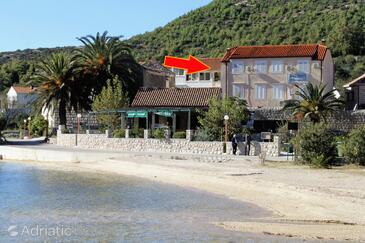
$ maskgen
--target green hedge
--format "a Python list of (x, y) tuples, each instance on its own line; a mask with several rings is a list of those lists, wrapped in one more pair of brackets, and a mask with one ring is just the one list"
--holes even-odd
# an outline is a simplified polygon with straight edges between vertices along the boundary
[(176, 139), (186, 139), (186, 132), (184, 131), (179, 131), (181, 132), (176, 132), (173, 134), (173, 138)]
[(164, 139), (165, 137), (165, 131), (162, 129), (154, 129), (152, 133), (152, 137), (158, 139)]
[(352, 163), (356, 163), (360, 165), (365, 165), (365, 126), (352, 130), (345, 140), (342, 146), (342, 150), (345, 158), (348, 162)]
[(125, 138), (125, 129), (116, 129), (118, 130), (114, 130), (113, 133), (113, 137), (116, 138)]

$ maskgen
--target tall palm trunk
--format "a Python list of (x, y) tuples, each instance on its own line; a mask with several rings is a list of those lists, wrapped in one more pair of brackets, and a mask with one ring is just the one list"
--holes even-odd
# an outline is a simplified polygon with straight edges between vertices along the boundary
[(61, 99), (59, 103), (59, 115), (60, 125), (64, 125), (66, 128), (67, 123), (66, 112), (66, 101), (63, 99)]

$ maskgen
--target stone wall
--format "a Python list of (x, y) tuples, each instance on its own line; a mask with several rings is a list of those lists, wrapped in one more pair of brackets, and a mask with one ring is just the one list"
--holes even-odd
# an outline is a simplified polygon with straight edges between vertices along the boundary
[[(67, 147), (76, 147), (76, 137), (77, 139), (77, 148), (96, 149), (104, 149), (120, 151), (145, 152), (162, 152), (188, 154), (201, 154), (218, 155), (223, 153), (223, 142), (210, 142), (190, 141), (183, 139), (146, 139), (128, 138), (130, 139), (122, 138), (111, 138), (104, 134), (80, 134), (76, 136), (76, 134), (64, 134), (58, 133), (57, 140), (57, 145)], [(265, 143), (261, 142), (252, 142), (250, 153), (253, 156), (258, 156), (262, 151), (266, 151), (267, 156), (271, 156), (275, 157), (280, 155), (280, 145), (279, 138), (275, 137), (273, 142), (269, 142)], [(245, 155), (245, 143), (240, 143), (238, 146), (238, 154)], [(232, 148), (231, 143), (227, 143), (227, 150), (228, 154), (232, 154)]]
[[(353, 111), (348, 110), (346, 111), (341, 111), (334, 113), (328, 117), (326, 122), (332, 129), (336, 131), (345, 133), (350, 131), (355, 128), (356, 128), (365, 124), (365, 110), (361, 110)], [(276, 108), (269, 109), (267, 108), (263, 108), (259, 109), (251, 109), (252, 115), (252, 119), (255, 121), (280, 121), (278, 120), (285, 121), (294, 121), (291, 113), (287, 111), (283, 113), (282, 109)]]

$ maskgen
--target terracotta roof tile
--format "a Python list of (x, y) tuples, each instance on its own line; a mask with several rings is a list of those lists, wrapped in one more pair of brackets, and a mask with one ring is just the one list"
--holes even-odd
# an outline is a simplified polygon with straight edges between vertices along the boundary
[(36, 91), (36, 89), (30, 86), (16, 86), (14, 85), (12, 86), (17, 93), (28, 94)]
[(210, 99), (216, 97), (220, 97), (221, 93), (222, 92), (220, 88), (183, 88), (181, 89), (175, 88), (157, 89), (145, 88), (139, 90), (136, 95), (132, 103), (132, 107), (208, 107)]
[(221, 58), (197, 58), (205, 64), (209, 66), (211, 71), (219, 71), (221, 70), (221, 66), (222, 62), (221, 63)]
[(310, 57), (314, 60), (324, 60), (326, 54), (327, 48), (326, 46), (317, 44), (298, 44), (294, 45), (277, 45), (255, 46), (240, 46), (229, 49), (226, 53), (222, 61), (225, 62), (229, 61), (230, 59), (251, 58), (265, 58), (288, 57)]

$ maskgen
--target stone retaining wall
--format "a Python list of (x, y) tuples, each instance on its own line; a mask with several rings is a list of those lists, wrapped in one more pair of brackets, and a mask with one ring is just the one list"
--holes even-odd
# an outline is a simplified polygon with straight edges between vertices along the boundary
[[(127, 138), (110, 138), (105, 134), (77, 134), (66, 134), (58, 133), (57, 140), (57, 145), (67, 147), (75, 147), (77, 143), (77, 148), (96, 149), (104, 149), (120, 151), (128, 151), (137, 152), (141, 151), (148, 152), (164, 152), (171, 153), (194, 154), (201, 154), (218, 155), (223, 153), (223, 142), (210, 142), (190, 141), (183, 139), (149, 139)], [(277, 157), (280, 153), (279, 137), (275, 137), (274, 142), (269, 142), (265, 143), (259, 142), (252, 142), (251, 147), (250, 155), (257, 156), (263, 151), (266, 151), (267, 156)], [(245, 143), (240, 143), (238, 147), (238, 154), (245, 154)], [(227, 152), (232, 155), (232, 150), (231, 143), (227, 143)]]

